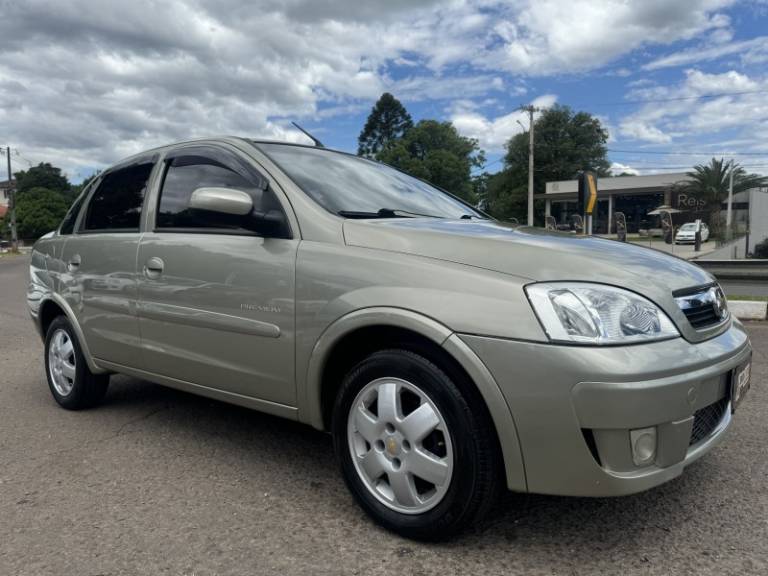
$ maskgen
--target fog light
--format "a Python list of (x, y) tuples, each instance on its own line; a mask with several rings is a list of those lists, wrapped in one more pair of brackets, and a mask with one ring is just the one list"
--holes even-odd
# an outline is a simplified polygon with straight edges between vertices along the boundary
[(652, 463), (655, 458), (657, 442), (656, 427), (650, 427), (648, 428), (638, 429), (630, 431), (630, 437), (633, 459), (635, 465), (642, 466)]

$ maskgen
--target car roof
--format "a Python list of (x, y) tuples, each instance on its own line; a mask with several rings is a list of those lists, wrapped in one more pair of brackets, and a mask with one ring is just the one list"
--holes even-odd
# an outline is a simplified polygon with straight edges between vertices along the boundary
[(217, 136), (203, 137), (178, 141), (151, 148), (121, 159), (105, 168), (103, 173), (147, 157), (178, 146), (198, 143), (202, 144), (216, 142), (239, 141), (254, 145), (258, 148), (260, 144), (281, 145), (321, 150), (354, 156), (354, 154), (330, 148), (322, 147), (318, 147), (312, 144), (306, 144), (279, 140), (261, 139), (253, 139), (240, 136), (222, 135)]

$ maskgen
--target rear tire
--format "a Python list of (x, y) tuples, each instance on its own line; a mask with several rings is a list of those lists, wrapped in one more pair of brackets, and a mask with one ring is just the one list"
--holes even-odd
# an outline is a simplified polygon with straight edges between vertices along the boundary
[(51, 323), (46, 334), (45, 347), (45, 365), (47, 381), (53, 397), (61, 407), (71, 410), (78, 410), (93, 407), (102, 401), (107, 391), (109, 380), (109, 374), (94, 374), (89, 369), (75, 332), (68, 318), (62, 315), (55, 318)]
[(495, 503), (502, 483), (501, 466), (497, 440), (486, 408), (477, 392), (458, 375), (453, 377), (425, 357), (406, 350), (393, 349), (374, 353), (355, 366), (344, 379), (335, 402), (332, 427), (335, 449), (346, 484), (362, 508), (379, 524), (406, 537), (422, 540), (442, 540), (462, 531), (485, 515)]

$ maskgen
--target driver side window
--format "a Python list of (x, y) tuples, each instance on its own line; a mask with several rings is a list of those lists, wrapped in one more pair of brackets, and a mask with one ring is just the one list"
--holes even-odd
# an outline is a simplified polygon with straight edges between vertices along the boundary
[[(175, 157), (168, 161), (159, 199), (156, 220), (156, 230), (161, 231), (190, 231), (262, 235), (263, 229), (256, 215), (282, 209), (273, 192), (267, 188), (263, 179), (256, 178), (242, 170), (231, 167), (215, 158), (196, 154)], [(253, 212), (245, 215), (228, 214), (189, 207), (193, 191), (203, 187), (230, 188), (249, 193), (253, 202)]]

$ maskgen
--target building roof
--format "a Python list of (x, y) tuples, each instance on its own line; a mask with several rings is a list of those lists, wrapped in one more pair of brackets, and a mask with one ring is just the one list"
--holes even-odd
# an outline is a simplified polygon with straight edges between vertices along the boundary
[[(648, 194), (663, 192), (677, 182), (688, 179), (686, 173), (667, 173), (641, 176), (607, 177), (598, 178), (598, 196)], [(541, 197), (554, 199), (559, 198), (567, 199), (571, 197), (575, 198), (578, 191), (578, 181), (574, 180), (547, 182), (545, 194)]]

